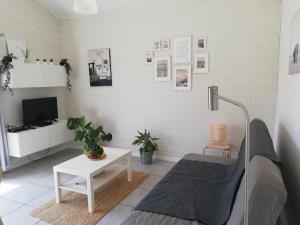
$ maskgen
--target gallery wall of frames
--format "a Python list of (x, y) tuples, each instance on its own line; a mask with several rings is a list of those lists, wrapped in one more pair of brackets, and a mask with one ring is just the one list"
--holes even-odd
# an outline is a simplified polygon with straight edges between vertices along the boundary
[(154, 77), (156, 81), (160, 81), (164, 82), (173, 81), (173, 86), (174, 90), (188, 91), (192, 89), (192, 75), (198, 75), (205, 74), (209, 73), (209, 54), (207, 51), (207, 36), (183, 36), (170, 39), (158, 39), (154, 41), (153, 46), (153, 50), (146, 52), (145, 62), (149, 65), (154, 65)]

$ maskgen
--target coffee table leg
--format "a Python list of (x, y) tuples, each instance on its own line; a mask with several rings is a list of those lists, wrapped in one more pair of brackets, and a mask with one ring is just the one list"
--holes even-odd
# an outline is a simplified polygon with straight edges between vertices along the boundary
[(94, 197), (93, 180), (93, 176), (92, 178), (91, 176), (87, 178), (87, 190), (88, 206), (88, 210), (91, 214), (92, 212), (93, 214), (95, 205), (94, 202)]
[(128, 178), (128, 182), (131, 182), (132, 180), (132, 160), (131, 151), (128, 155), (127, 160), (127, 168)]
[(62, 195), (61, 190), (59, 187), (61, 184), (61, 174), (59, 172), (55, 171), (54, 172), (54, 177), (55, 187), (56, 199), (56, 203), (59, 203), (57, 204), (61, 203), (62, 199)]

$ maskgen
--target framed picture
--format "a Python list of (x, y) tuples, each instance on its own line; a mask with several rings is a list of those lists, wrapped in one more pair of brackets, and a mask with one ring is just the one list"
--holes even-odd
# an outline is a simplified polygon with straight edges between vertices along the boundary
[(199, 36), (195, 38), (194, 43), (195, 41), (196, 50), (206, 50), (207, 46), (207, 39), (208, 38)]
[(169, 39), (165, 39), (161, 41), (161, 49), (166, 51), (170, 50), (170, 40)]
[(160, 40), (156, 40), (154, 43), (154, 51), (160, 51), (161, 49), (161, 41)]
[(11, 39), (12, 40), (7, 40), (7, 44), (8, 52), (9, 54), (13, 54), (17, 59), (15, 60), (17, 60), (24, 63), (26, 58), (26, 45), (25, 41), (21, 40), (17, 40)]
[(146, 58), (145, 56), (146, 64), (153, 64), (153, 52), (152, 51), (148, 51), (147, 53), (146, 51)]
[(90, 82), (90, 86), (112, 86), (112, 81), (111, 62), (111, 58), (110, 49), (108, 48), (104, 48), (102, 49), (92, 49), (88, 51), (88, 62), (89, 72)]
[(171, 80), (171, 62), (170, 56), (159, 56), (161, 57), (156, 57), (154, 61), (155, 65), (155, 80), (158, 81), (167, 81)]
[(191, 63), (191, 36), (186, 36), (188, 37), (183, 37), (175, 38), (173, 42), (173, 62), (176, 63), (180, 64), (181, 63)]
[(295, 14), (291, 22), (291, 36), (289, 54), (289, 74), (293, 74), (298, 73), (300, 72), (300, 54), (299, 50), (300, 40), (300, 8)]
[(174, 90), (191, 90), (192, 82), (191, 70), (191, 66), (189, 65), (175, 65), (174, 67), (173, 65), (174, 86)]
[(199, 74), (204, 73), (208, 73), (209, 71), (209, 63), (208, 61), (209, 57), (208, 53), (198, 53), (200, 54), (195, 54), (194, 69), (194, 73), (198, 73)]

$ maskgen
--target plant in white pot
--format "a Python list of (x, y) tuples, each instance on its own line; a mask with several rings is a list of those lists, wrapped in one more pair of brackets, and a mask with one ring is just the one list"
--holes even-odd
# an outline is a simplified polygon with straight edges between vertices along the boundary
[(138, 132), (139, 134), (133, 142), (132, 144), (135, 145), (140, 146), (140, 150), (139, 148), (141, 158), (141, 162), (146, 165), (151, 164), (152, 164), (153, 154), (154, 152), (158, 150), (158, 144), (155, 142), (159, 139), (158, 138), (152, 137), (149, 131), (145, 130), (143, 133), (139, 131)]

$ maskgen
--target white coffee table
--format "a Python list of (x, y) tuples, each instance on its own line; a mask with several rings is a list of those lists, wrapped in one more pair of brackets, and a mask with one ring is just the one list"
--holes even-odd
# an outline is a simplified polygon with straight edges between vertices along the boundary
[[(104, 150), (106, 154), (106, 159), (97, 161), (93, 161), (88, 158), (84, 155), (81, 155), (62, 163), (57, 165), (53, 167), (55, 184), (56, 200), (58, 204), (62, 202), (62, 196), (61, 192), (62, 190), (75, 192), (87, 195), (88, 201), (88, 211), (93, 212), (95, 207), (94, 198), (94, 192), (98, 189), (102, 187), (106, 184), (112, 179), (117, 176), (126, 169), (128, 174), (128, 182), (132, 182), (132, 166), (131, 151), (122, 149), (112, 148), (106, 148), (105, 146)], [(68, 174), (77, 176), (78, 177), (62, 185), (61, 178), (61, 174)], [(123, 166), (116, 163), (123, 158), (127, 159), (127, 166)]]

